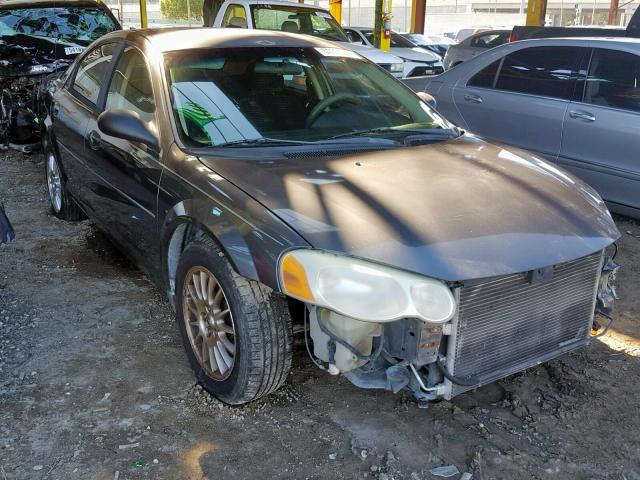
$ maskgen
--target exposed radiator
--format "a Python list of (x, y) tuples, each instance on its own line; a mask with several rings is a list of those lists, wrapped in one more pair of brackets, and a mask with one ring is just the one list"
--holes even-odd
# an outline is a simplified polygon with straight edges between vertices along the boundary
[[(552, 267), (541, 272), (531, 272), (509, 275), (473, 284), (465, 284), (457, 292), (459, 300), (458, 313), (454, 319), (447, 349), (447, 368), (456, 377), (473, 376), (479, 380), (479, 384), (485, 384), (543, 362), (583, 345), (588, 342), (594, 314), (596, 292), (603, 259), (602, 251), (592, 255)], [(466, 387), (453, 384), (451, 397), (474, 387)]]

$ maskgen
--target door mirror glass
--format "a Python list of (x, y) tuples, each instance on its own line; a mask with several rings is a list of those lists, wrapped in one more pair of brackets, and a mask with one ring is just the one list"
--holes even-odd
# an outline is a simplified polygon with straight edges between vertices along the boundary
[(143, 144), (156, 152), (159, 150), (159, 144), (157, 136), (150, 128), (148, 124), (141, 119), (138, 113), (129, 110), (117, 109), (112, 109), (106, 111), (98, 116), (97, 124), (101, 132), (107, 135), (117, 138)]

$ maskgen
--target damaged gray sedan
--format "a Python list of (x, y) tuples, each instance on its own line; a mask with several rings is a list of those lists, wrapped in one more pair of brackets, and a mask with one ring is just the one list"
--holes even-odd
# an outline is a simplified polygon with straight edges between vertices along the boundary
[(447, 397), (517, 372), (587, 344), (599, 329), (594, 315), (607, 319), (613, 306), (614, 242), (620, 235), (601, 197), (585, 183), (528, 152), (488, 143), (449, 124), (403, 84), (356, 53), (320, 39), (278, 32), (204, 29), (197, 31), (170, 29), (111, 33), (92, 45), (51, 89), (52, 116), (46, 118), (45, 153), (52, 209), (59, 218), (81, 219), (86, 213), (128, 253), (167, 294), (174, 308), (188, 358), (200, 384), (227, 403), (240, 404), (259, 398), (282, 385), (290, 369), (293, 331), (302, 333), (313, 361), (328, 374), (345, 376), (357, 386), (398, 391), (408, 388), (420, 402)]

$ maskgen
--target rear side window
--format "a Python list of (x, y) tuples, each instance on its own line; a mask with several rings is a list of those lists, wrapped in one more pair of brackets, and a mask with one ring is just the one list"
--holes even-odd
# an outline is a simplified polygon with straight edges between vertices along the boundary
[(618, 51), (602, 49), (596, 49), (593, 54), (585, 88), (584, 101), (593, 104), (640, 112), (640, 57), (634, 54)]
[(501, 60), (499, 60), (492, 63), (483, 69), (475, 75), (469, 80), (467, 84), (468, 86), (488, 88), (493, 88), (495, 77)]
[(80, 62), (73, 85), (73, 90), (94, 104), (97, 103), (104, 75), (112, 59), (116, 43), (110, 43), (98, 47), (89, 52)]
[(235, 4), (228, 6), (223, 19), (222, 27), (233, 28), (247, 28), (248, 24), (247, 21), (246, 12), (243, 6)]
[(583, 49), (574, 47), (533, 47), (514, 52), (506, 56), (499, 74), (496, 85), (496, 89), (570, 100), (577, 75), (579, 57)]
[(507, 42), (508, 37), (508, 33), (501, 32), (503, 33), (499, 33), (487, 34), (478, 36), (471, 40), (470, 45), (474, 47), (483, 48), (493, 48), (497, 46), (501, 45)]

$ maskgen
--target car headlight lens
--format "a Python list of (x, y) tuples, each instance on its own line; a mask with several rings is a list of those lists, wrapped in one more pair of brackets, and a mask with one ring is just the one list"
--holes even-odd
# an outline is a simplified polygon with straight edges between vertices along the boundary
[(308, 303), (328, 308), (343, 315), (363, 320), (379, 322), (393, 321), (402, 318), (409, 317), (420, 318), (426, 322), (443, 323), (452, 318), (455, 312), (455, 300), (450, 289), (441, 281), (361, 260), (320, 251), (304, 249), (288, 252), (281, 259), (279, 266), (279, 277), (282, 290), (285, 294)]
[(403, 63), (394, 63), (390, 65), (390, 71), (393, 72), (402, 72), (404, 69)]

